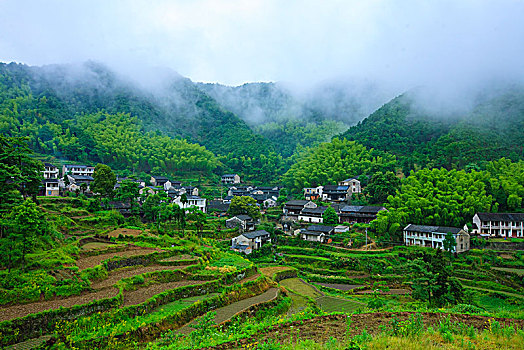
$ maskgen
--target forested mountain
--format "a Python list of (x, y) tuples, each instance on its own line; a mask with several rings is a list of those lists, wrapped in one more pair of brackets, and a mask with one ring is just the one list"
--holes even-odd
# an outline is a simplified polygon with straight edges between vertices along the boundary
[(505, 90), (490, 98), (480, 98), (471, 112), (448, 116), (436, 115), (425, 112), (417, 105), (414, 94), (407, 93), (394, 99), (380, 108), (363, 121), (352, 127), (340, 136), (361, 143), (365, 146), (389, 152), (396, 155), (405, 172), (411, 169), (423, 167), (468, 168), (478, 168), (483, 162), (506, 157), (513, 160), (523, 159), (524, 131), (524, 88), (513, 87)]
[(387, 91), (373, 84), (344, 81), (328, 81), (309, 88), (301, 88), (288, 86), (280, 83), (249, 83), (239, 86), (226, 86), (218, 84), (198, 84), (199, 88), (205, 91), (225, 108), (233, 112), (253, 127), (256, 132), (273, 142), (275, 148), (285, 157), (292, 155), (298, 147), (310, 147), (329, 140), (333, 136), (342, 132), (367, 116), (388, 99)]
[[(173, 73), (167, 76), (158, 84), (146, 87), (123, 78), (100, 64), (88, 62), (80, 66), (60, 65), (37, 67), (15, 64), (0, 64), (0, 132), (15, 136), (28, 136), (32, 147), (37, 151), (84, 161), (100, 161), (108, 158), (122, 158), (112, 153), (116, 148), (132, 150), (129, 146), (136, 141), (132, 133), (154, 132), (145, 139), (153, 140), (156, 136), (164, 135), (174, 138), (185, 138), (194, 143), (199, 143), (217, 155), (228, 170), (242, 172), (247, 176), (261, 173), (273, 179), (281, 166), (282, 160), (273, 150), (273, 145), (263, 137), (254, 133), (245, 122), (232, 113), (222, 108), (216, 101), (200, 90), (189, 80)], [(123, 137), (106, 140), (104, 156), (100, 156), (101, 149), (100, 144), (94, 141), (99, 134), (92, 134), (97, 130), (84, 124), (86, 120), (96, 121), (99, 111), (103, 117), (118, 115), (117, 120), (126, 119), (131, 125), (119, 130)], [(211, 163), (196, 167), (192, 165), (183, 169), (193, 170), (197, 169), (208, 170), (217, 167), (217, 162), (209, 158), (211, 154), (200, 147), (202, 154), (191, 155), (192, 144), (178, 142), (175, 148), (182, 146), (182, 159), (186, 156), (200, 164), (205, 157)], [(148, 146), (154, 158), (162, 158), (165, 141), (151, 142)], [(154, 163), (140, 168), (146, 172), (162, 165)], [(136, 159), (130, 159), (124, 166), (135, 167)], [(94, 119), (82, 117), (86, 115), (97, 115)], [(107, 146), (118, 139), (122, 143)], [(85, 120), (80, 128), (80, 120)]]

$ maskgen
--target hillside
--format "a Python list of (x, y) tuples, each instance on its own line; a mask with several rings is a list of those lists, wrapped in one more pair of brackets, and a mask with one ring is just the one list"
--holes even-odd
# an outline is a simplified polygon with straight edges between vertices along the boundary
[[(92, 139), (97, 135), (87, 134), (85, 125), (78, 127), (84, 116), (103, 112), (110, 115), (124, 114), (129, 116), (136, 129), (142, 133), (152, 132), (149, 138), (164, 135), (173, 138), (186, 138), (189, 142), (201, 144), (217, 155), (228, 170), (242, 172), (246, 175), (256, 174), (265, 166), (274, 169), (279, 167), (272, 160), (276, 158), (271, 144), (263, 137), (255, 134), (248, 125), (234, 114), (220, 107), (216, 101), (197, 88), (190, 80), (173, 73), (163, 76), (152, 84), (144, 85), (124, 78), (102, 65), (90, 61), (80, 66), (60, 65), (37, 67), (14, 64), (0, 64), (1, 132), (15, 136), (29, 136), (31, 145), (36, 151), (83, 161), (101, 161), (99, 145)], [(134, 143), (132, 137), (126, 136), (123, 143)], [(204, 165), (203, 170), (215, 169), (216, 165)], [(159, 148), (158, 142), (149, 145), (152, 150)], [(103, 152), (112, 155), (115, 146)], [(136, 160), (125, 166), (131, 168)], [(142, 170), (151, 170), (155, 164)], [(265, 158), (260, 160), (262, 153)]]
[(394, 99), (380, 108), (363, 121), (352, 127), (340, 136), (350, 140), (354, 140), (368, 147), (389, 152), (396, 155), (405, 172), (416, 167), (436, 167), (455, 168), (476, 167), (484, 162), (505, 157), (515, 160), (523, 159), (524, 129), (524, 88), (511, 88), (493, 97), (480, 99), (471, 112), (447, 117), (431, 115), (417, 107), (413, 94), (407, 93)]

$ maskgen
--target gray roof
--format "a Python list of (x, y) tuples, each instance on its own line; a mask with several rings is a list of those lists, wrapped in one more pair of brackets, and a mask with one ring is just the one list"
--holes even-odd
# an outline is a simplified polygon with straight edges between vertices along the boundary
[(524, 221), (524, 213), (477, 213), (478, 217), (483, 221), (493, 221), (514, 222), (519, 222)]
[(94, 181), (94, 178), (92, 176), (86, 175), (68, 175), (71, 176), (75, 181), (77, 180)]
[(258, 230), (256, 231), (244, 233), (242, 235), (249, 239), (253, 239), (257, 237), (262, 237), (271, 235), (266, 231), (264, 230)]
[(303, 206), (309, 202), (311, 201), (305, 200), (292, 200), (287, 202), (286, 201), (285, 205), (294, 206)]
[(371, 213), (375, 214), (382, 210), (386, 209), (385, 208), (381, 206), (346, 206), (341, 209), (342, 214), (343, 213), (347, 212), (352, 213)]
[(310, 225), (307, 229), (307, 231), (321, 232), (326, 234), (331, 232), (335, 229), (334, 228), (333, 226), (317, 225)]
[(458, 233), (463, 229), (454, 227), (436, 226), (418, 225), (410, 224), (403, 229), (406, 231), (416, 232), (427, 233), (445, 233), (443, 234), (449, 233), (456, 234)]
[(243, 221), (249, 220), (253, 220), (252, 219), (250, 216), (242, 214), (243, 215), (236, 215), (235, 217)]
[(326, 206), (321, 206), (323, 207), (311, 208), (304, 208), (300, 213), (301, 215), (306, 214), (323, 214), (324, 212), (328, 207)]

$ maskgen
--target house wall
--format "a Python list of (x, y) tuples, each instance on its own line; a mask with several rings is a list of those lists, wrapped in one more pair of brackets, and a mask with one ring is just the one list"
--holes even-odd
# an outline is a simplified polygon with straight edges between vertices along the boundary
[(478, 233), (489, 234), (490, 236), (494, 236), (511, 237), (520, 238), (524, 237), (524, 222), (515, 222), (493, 221), (482, 221), (476, 213), (473, 219), (473, 223), (477, 224), (480, 230)]
[[(438, 232), (423, 233), (419, 232), (407, 231), (406, 230), (403, 232), (404, 238), (404, 242), (406, 246), (414, 245), (428, 247), (436, 249), (444, 249), (443, 243), (445, 239), (445, 234)], [(466, 251), (470, 249), (470, 236), (464, 231), (462, 231), (455, 235), (454, 235), (456, 242), (456, 246), (453, 252), (461, 253)]]
[(302, 221), (314, 223), (323, 223), (323, 218), (321, 217), (317, 217), (309, 216), (299, 215), (298, 218), (299, 221)]
[(324, 236), (320, 235), (320, 236), (315, 235), (311, 235), (303, 234), (302, 237), (303, 240), (314, 242), (323, 242), (324, 240)]

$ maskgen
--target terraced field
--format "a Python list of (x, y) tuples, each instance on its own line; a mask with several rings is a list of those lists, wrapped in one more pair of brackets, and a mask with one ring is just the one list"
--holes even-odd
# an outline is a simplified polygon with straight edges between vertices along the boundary
[(141, 266), (137, 268), (127, 268), (115, 270), (110, 273), (109, 274), (108, 278), (103, 280), (92, 283), (91, 286), (94, 289), (100, 289), (112, 286), (122, 279), (127, 278), (146, 273), (150, 272), (170, 270), (175, 270), (182, 269), (188, 266), (173, 266), (155, 265), (145, 266), (146, 267)]
[[(265, 292), (259, 295), (236, 302), (216, 310), (216, 315), (214, 320), (216, 324), (220, 324), (227, 321), (237, 314), (245, 310), (254, 305), (264, 302), (270, 301), (278, 296), (278, 288), (270, 288)], [(189, 326), (198, 323), (198, 318), (178, 329), (177, 333), (183, 334), (187, 334), (191, 333), (194, 329)]]
[(61, 299), (51, 300), (33, 303), (14, 305), (0, 308), (0, 322), (25, 316), (31, 314), (53, 309), (57, 309), (61, 307), (68, 308), (81, 304), (85, 304), (95, 300), (99, 300), (116, 296), (118, 293), (118, 289), (114, 288), (108, 288), (99, 291)]
[(361, 287), (364, 285), (357, 285), (343, 284), (331, 283), (315, 282), (315, 284), (316, 284), (330, 288), (346, 291)]
[(124, 294), (124, 301), (122, 307), (140, 304), (144, 302), (155, 295), (171, 289), (189, 285), (193, 285), (202, 284), (209, 281), (184, 280), (186, 281), (168, 282), (170, 283), (153, 284), (147, 287), (137, 289), (137, 290), (126, 292)]
[(318, 297), (323, 296), (323, 293), (321, 292), (313, 286), (305, 282), (299, 278), (292, 278), (286, 279), (281, 281), (280, 284), (286, 288), (303, 296), (308, 297), (314, 298), (314, 299)]
[(77, 260), (76, 263), (80, 270), (82, 270), (93, 267), (97, 265), (100, 265), (102, 261), (118, 256), (119, 257), (131, 257), (141, 255), (145, 255), (151, 253), (157, 252), (161, 252), (162, 250), (158, 248), (131, 247), (124, 251), (118, 252), (108, 253), (92, 256), (84, 257)]
[(366, 307), (366, 304), (364, 303), (354, 301), (340, 298), (329, 296), (323, 296), (316, 299), (317, 303), (322, 310), (329, 313), (332, 312), (342, 312), (351, 313), (358, 310), (358, 309), (362, 309)]

